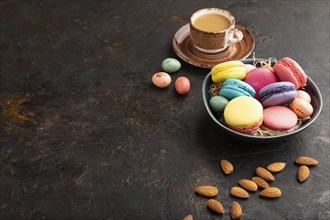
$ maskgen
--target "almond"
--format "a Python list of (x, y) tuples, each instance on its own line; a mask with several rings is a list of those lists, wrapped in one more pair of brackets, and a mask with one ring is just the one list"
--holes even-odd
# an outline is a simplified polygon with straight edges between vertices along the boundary
[(216, 187), (212, 186), (200, 186), (195, 188), (195, 191), (199, 194), (206, 197), (213, 197), (217, 195), (218, 193), (218, 189)]
[(256, 170), (256, 174), (260, 177), (267, 181), (274, 181), (275, 179), (273, 175), (267, 170), (265, 168), (259, 167)]
[(241, 179), (243, 180), (239, 180), (239, 184), (245, 189), (249, 191), (256, 191), (258, 189), (258, 185), (256, 183), (251, 180), (245, 179)]
[(256, 176), (252, 178), (252, 182), (253, 180), (259, 187), (264, 188), (268, 188), (269, 186), (269, 184), (263, 179), (259, 177)]
[(268, 188), (267, 188), (261, 191), (260, 194), (261, 196), (269, 198), (277, 198), (281, 196), (281, 190), (279, 188), (275, 187), (270, 187)]
[(299, 181), (302, 182), (303, 182), (307, 180), (310, 174), (310, 171), (308, 167), (304, 165), (302, 165), (301, 167), (300, 165), (297, 176)]
[(279, 172), (283, 170), (285, 168), (286, 164), (287, 163), (281, 162), (277, 162), (270, 164), (267, 166), (267, 170), (269, 170), (271, 172)]
[(299, 157), (294, 161), (297, 163), (301, 165), (317, 165), (319, 162), (313, 158), (305, 156), (301, 156)]
[(232, 173), (234, 169), (232, 163), (231, 163), (227, 160), (223, 160), (225, 159), (221, 160), (221, 167), (224, 173), (226, 174), (230, 174)]
[(230, 192), (231, 194), (232, 195), (239, 198), (249, 198), (249, 193), (244, 189), (240, 187), (235, 186), (233, 187), (232, 187)]
[(214, 199), (210, 199), (209, 201), (208, 199), (207, 205), (210, 209), (220, 214), (223, 214), (224, 213), (224, 209), (221, 203), (218, 201)]
[(242, 215), (242, 209), (238, 202), (234, 201), (233, 200), (231, 207), (231, 218), (234, 219), (239, 219)]
[(192, 215), (188, 215), (184, 217), (183, 220), (193, 220), (193, 216)]

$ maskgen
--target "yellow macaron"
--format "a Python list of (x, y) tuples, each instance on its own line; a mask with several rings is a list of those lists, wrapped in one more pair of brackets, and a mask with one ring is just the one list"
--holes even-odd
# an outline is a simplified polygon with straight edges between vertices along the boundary
[(245, 133), (245, 132), (249, 132), (257, 129), (262, 124), (263, 116), (263, 108), (260, 102), (255, 99), (251, 97), (245, 96), (241, 96), (231, 100), (227, 105), (224, 111), (224, 118), (227, 125), (234, 130)]
[(238, 79), (241, 80), (245, 78), (246, 74), (244, 63), (240, 61), (229, 61), (225, 62), (215, 65), (211, 70), (212, 81), (216, 83), (221, 83), (225, 80), (230, 78), (234, 79)]

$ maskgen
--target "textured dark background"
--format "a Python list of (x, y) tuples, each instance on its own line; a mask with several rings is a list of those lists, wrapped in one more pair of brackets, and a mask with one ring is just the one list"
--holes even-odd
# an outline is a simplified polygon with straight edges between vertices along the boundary
[[(283, 196), (276, 200), (261, 199), (256, 191), (248, 200), (239, 200), (244, 212), (243, 219), (326, 219), (330, 217), (329, 199), (329, 1), (134, 1), (50, 0), (46, 1), (0, 0), (1, 31), (0, 90), (1, 118), (0, 131), (0, 219), (179, 219), (190, 213), (197, 219), (229, 219), (229, 207), (234, 198), (229, 195), (230, 187), (236, 185), (239, 179), (252, 177), (257, 166), (266, 166), (272, 162), (279, 161), (288, 162), (285, 170), (275, 175), (276, 181), (272, 184), (281, 188)], [(161, 60), (168, 57), (177, 57), (170, 46), (174, 33), (187, 22), (192, 12), (205, 7), (220, 7), (232, 11), (239, 23), (249, 28), (256, 39), (255, 55), (263, 58), (288, 56), (296, 60), (319, 87), (323, 96), (324, 105), (322, 113), (312, 126), (289, 140), (272, 144), (252, 144), (233, 139), (222, 132), (208, 116), (202, 100), (201, 92), (202, 82), (208, 70), (194, 67), (182, 62), (182, 70), (172, 75), (173, 80), (182, 75), (187, 76), (191, 81), (191, 92), (186, 96), (176, 95), (173, 82), (168, 89), (157, 89), (151, 83), (151, 76), (160, 69)], [(205, 208), (207, 199), (194, 194), (194, 187), (205, 184), (218, 186), (220, 192), (217, 198), (223, 203), (227, 213), (219, 216)], [(311, 175), (307, 182), (300, 184), (296, 179), (298, 166), (292, 161), (301, 154), (317, 158), (320, 163), (311, 169)], [(219, 161), (224, 158), (230, 160), (235, 165), (235, 173), (226, 177), (220, 170)]]

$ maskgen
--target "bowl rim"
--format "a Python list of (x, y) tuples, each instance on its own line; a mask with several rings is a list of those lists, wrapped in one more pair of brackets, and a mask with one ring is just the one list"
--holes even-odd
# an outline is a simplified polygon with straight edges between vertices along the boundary
[[(209, 72), (205, 77), (203, 81), (202, 91), (203, 99), (204, 104), (207, 110), (213, 121), (221, 127), (225, 129), (227, 132), (238, 135), (238, 136), (253, 140), (270, 140), (281, 139), (285, 137), (291, 136), (298, 133), (302, 131), (315, 121), (318, 117), (322, 110), (323, 106), (323, 102), (321, 93), (319, 89), (312, 79), (308, 76), (307, 77), (307, 85), (310, 87), (314, 87), (316, 93), (318, 98), (319, 106), (318, 110), (314, 113), (310, 120), (306, 121), (301, 127), (291, 132), (277, 135), (275, 136), (256, 136), (243, 133), (235, 131), (231, 129), (224, 124), (219, 121), (215, 116), (209, 105), (209, 98), (207, 99), (209, 95), (207, 91), (209, 87), (208, 83), (211, 79), (211, 72)], [(253, 64), (253, 62), (258, 61), (267, 61), (270, 59), (258, 58), (249, 58), (245, 59), (238, 60), (241, 61), (245, 64)], [(274, 64), (274, 60), (272, 60), (272, 64)]]

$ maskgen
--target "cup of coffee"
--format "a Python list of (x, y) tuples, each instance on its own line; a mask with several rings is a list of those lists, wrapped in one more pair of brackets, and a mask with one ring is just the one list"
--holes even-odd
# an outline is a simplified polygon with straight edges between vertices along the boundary
[(207, 53), (218, 53), (226, 49), (229, 45), (233, 43), (237, 43), (243, 39), (243, 33), (235, 27), (235, 19), (229, 11), (223, 9), (217, 8), (206, 8), (196, 11), (190, 18), (190, 37), (193, 44), (195, 48), (202, 52)]

